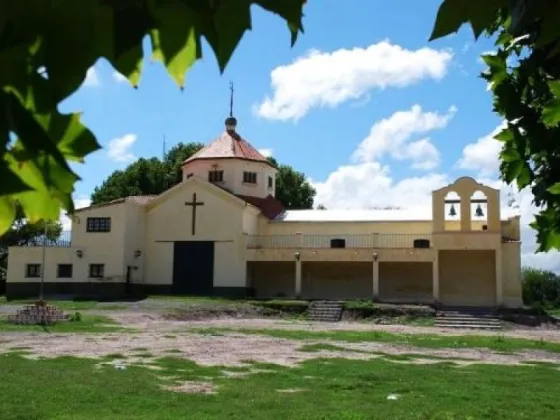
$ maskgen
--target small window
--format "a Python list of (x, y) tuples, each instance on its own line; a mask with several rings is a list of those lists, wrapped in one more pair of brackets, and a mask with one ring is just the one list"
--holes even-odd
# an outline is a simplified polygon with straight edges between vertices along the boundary
[(190, 174), (187, 174), (186, 178), (188, 179), (192, 177), (194, 174), (192, 173), (188, 173)]
[(270, 176), (268, 178), (268, 188), (273, 188), (273, 178), (274, 177)]
[(212, 170), (214, 171), (209, 171), (208, 176), (208, 181), (211, 182), (223, 182), (223, 170)]
[(27, 264), (26, 267), (26, 277), (29, 278), (39, 278), (41, 275), (41, 264)]
[(88, 217), (86, 224), (86, 232), (111, 232), (111, 217)]
[(253, 172), (244, 172), (243, 175), (243, 183), (257, 184), (257, 173)]
[(73, 273), (73, 268), (72, 264), (58, 264), (57, 271), (57, 278), (71, 278)]
[(103, 278), (104, 276), (104, 264), (90, 264), (89, 267), (89, 277), (92, 278)]

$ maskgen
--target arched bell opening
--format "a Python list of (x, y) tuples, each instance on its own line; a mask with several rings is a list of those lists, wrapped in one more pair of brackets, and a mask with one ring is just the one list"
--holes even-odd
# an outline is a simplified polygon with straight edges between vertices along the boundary
[(445, 224), (445, 230), (457, 230), (457, 231), (461, 229), (460, 223), (461, 207), (461, 203), (460, 196), (456, 192), (452, 191), (446, 195), (444, 200)]
[(488, 196), (483, 192), (477, 189), (472, 195), (470, 199), (471, 219), (471, 229), (475, 231), (488, 230)]

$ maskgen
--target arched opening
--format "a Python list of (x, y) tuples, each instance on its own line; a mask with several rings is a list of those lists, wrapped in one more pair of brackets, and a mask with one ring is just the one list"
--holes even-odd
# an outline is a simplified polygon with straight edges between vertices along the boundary
[(473, 194), (470, 199), (471, 219), (471, 230), (480, 231), (487, 230), (488, 226), (488, 201), (487, 197), (485, 193), (477, 189)]
[(451, 231), (455, 230), (459, 231), (461, 227), (460, 225), (461, 205), (460, 196), (456, 192), (452, 191), (445, 196), (444, 202), (445, 226), (445, 230)]

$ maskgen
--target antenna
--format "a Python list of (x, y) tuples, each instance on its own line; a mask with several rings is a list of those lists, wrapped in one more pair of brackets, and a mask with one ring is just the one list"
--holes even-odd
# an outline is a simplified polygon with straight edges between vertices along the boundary
[(233, 117), (233, 109), (234, 91), (234, 86), (232, 81), (230, 81), (230, 111), (229, 116), (232, 117)]

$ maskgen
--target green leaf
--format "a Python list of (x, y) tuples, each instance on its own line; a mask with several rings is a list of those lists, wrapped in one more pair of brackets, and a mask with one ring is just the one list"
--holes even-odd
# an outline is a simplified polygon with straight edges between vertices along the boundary
[(556, 80), (556, 81), (549, 82), (548, 85), (551, 91), (556, 98), (560, 98), (560, 81)]
[(555, 195), (560, 195), (560, 182), (558, 182), (556, 183), (547, 189), (548, 192)]
[(482, 33), (482, 32), (492, 25), (495, 21), (498, 10), (503, 7), (507, 6), (507, 0), (484, 0), (486, 1), (469, 2), (469, 20), (476, 40)]
[(150, 33), (152, 44), (153, 55), (154, 59), (162, 60), (171, 76), (179, 86), (183, 87), (185, 80), (185, 73), (201, 55), (201, 49), (199, 40), (197, 35), (193, 11), (182, 4), (177, 3), (171, 4), (167, 3), (154, 10), (156, 26)]
[(500, 154), (500, 159), (504, 162), (516, 162), (521, 160), (521, 157), (518, 151), (510, 147), (507, 147), (502, 150)]
[(506, 142), (510, 142), (514, 140), (514, 134), (512, 130), (508, 127), (499, 132), (494, 138), (495, 139), (499, 141)]
[(221, 0), (214, 17), (214, 23), (215, 29), (219, 43), (213, 46), (221, 72), (223, 72), (234, 51), (246, 30), (251, 30), (250, 0)]
[(458, 31), (462, 25), (468, 21), (469, 13), (469, 0), (444, 0), (438, 10), (435, 24), (429, 39), (430, 41), (447, 36)]
[(90, 130), (85, 127), (80, 121), (80, 114), (72, 114), (68, 115), (56, 114), (46, 115), (37, 116), (37, 119), (48, 135), (56, 145), (57, 149), (63, 154), (66, 159), (79, 162), (83, 162), (85, 156), (100, 149), (101, 147)]
[(13, 200), (8, 196), (0, 196), (0, 237), (10, 228), (15, 219), (16, 213), (16, 207)]
[(552, 127), (557, 126), (560, 121), (560, 98), (556, 98), (548, 102), (543, 108), (542, 115), (543, 123), (548, 127)]
[[(4, 160), (0, 160), (0, 178), (2, 181), (2, 197), (5, 196), (16, 194), (30, 190), (31, 188), (20, 179), (8, 166), (7, 162)], [(0, 236), (2, 231), (0, 228)]]
[(519, 190), (521, 190), (528, 186), (531, 182), (533, 177), (532, 171), (530, 167), (527, 163), (528, 162), (523, 161), (523, 166), (522, 164), (520, 168), (516, 178), (518, 191)]
[(303, 33), (302, 16), (303, 18), (303, 7), (307, 0), (254, 0), (259, 6), (268, 11), (277, 14), (286, 21), (291, 34), (291, 46), (294, 47), (299, 32)]

